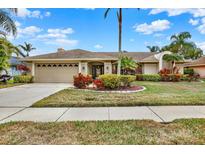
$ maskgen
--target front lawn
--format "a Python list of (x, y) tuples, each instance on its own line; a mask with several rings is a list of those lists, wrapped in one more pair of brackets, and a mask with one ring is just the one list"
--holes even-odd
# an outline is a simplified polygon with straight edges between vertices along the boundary
[(5, 83), (0, 83), (0, 89), (11, 87), (15, 86), (22, 85), (22, 83), (9, 83), (3, 84)]
[(17, 122), (2, 124), (0, 126), (0, 144), (205, 144), (205, 119), (180, 119), (168, 124), (164, 124), (156, 122), (149, 120), (141, 120), (119, 121), (100, 121), (96, 122), (92, 121), (86, 122), (59, 122), (45, 123), (23, 122)]
[(102, 93), (91, 91), (87, 91), (72, 89), (66, 89), (56, 93), (35, 103), (32, 107), (86, 107), (97, 106), (95, 107), (102, 106), (126, 106), (149, 105), (205, 105), (205, 83), (199, 82), (174, 82), (176, 83), (170, 82), (150, 82), (140, 81), (133, 84), (145, 86), (147, 89), (144, 91), (136, 93), (125, 94), (113, 93)]

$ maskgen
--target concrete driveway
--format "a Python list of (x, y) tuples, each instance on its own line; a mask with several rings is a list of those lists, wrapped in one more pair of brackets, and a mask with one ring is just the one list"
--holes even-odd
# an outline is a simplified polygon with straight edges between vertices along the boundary
[(0, 106), (1, 108), (12, 107), (28, 107), (30, 106), (37, 101), (54, 93), (63, 89), (70, 87), (72, 87), (72, 84), (66, 83), (34, 83), (32, 84), (27, 84), (19, 86), (1, 89), (0, 90)]

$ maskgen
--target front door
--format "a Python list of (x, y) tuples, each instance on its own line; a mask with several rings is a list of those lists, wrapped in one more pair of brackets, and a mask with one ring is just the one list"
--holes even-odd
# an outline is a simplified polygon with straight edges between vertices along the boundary
[(104, 74), (104, 66), (102, 65), (93, 65), (92, 68), (92, 76), (94, 79), (99, 76), (99, 75)]

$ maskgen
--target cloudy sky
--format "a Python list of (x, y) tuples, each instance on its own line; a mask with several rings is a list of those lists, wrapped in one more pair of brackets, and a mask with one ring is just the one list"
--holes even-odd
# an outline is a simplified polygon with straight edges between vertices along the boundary
[[(18, 28), (18, 35), (16, 38), (8, 37), (15, 45), (23, 44), (25, 41), (34, 44), (32, 45), (38, 49), (31, 52), (31, 55), (44, 54), (44, 53), (55, 52), (57, 48), (61, 47), (65, 49), (70, 49), (79, 48), (94, 51), (117, 51), (118, 47), (118, 28), (116, 16), (116, 9), (112, 9), (106, 20), (103, 16), (106, 9), (94, 9), (91, 8), (87, 9), (19, 9), (18, 16), (13, 18), (16, 20), (16, 24)], [(155, 45), (162, 46), (168, 44), (170, 36), (179, 32), (188, 31), (192, 34), (192, 40), (196, 42), (198, 46), (202, 48), (205, 52), (205, 9), (139, 9), (141, 10), (133, 9), (123, 9), (123, 30), (122, 49), (129, 51), (148, 51), (146, 46), (151, 45)]]

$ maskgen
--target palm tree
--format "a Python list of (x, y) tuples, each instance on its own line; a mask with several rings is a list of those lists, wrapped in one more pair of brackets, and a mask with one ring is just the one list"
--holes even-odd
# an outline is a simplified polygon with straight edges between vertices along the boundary
[[(117, 74), (120, 75), (121, 73), (121, 61), (122, 51), (121, 47), (122, 37), (122, 8), (119, 8), (117, 12), (118, 26), (118, 35), (119, 33), (118, 42), (118, 50), (119, 52), (118, 57), (118, 61)], [(106, 10), (104, 14), (104, 18), (107, 18), (107, 16), (109, 12), (111, 9), (110, 8), (106, 9)]]
[(183, 57), (180, 55), (176, 53), (171, 53), (173, 54), (167, 54), (163, 56), (163, 60), (168, 61), (166, 62), (171, 62), (172, 64), (172, 73), (174, 73), (175, 62), (178, 61), (183, 60)]
[(121, 67), (123, 71), (123, 74), (128, 74), (129, 71), (135, 71), (137, 66), (137, 64), (132, 58), (127, 56), (123, 56), (121, 59)]
[(160, 53), (160, 48), (157, 46), (147, 46), (147, 47), (150, 51), (151, 52), (158, 52), (159, 51)]
[(28, 57), (29, 55), (29, 54), (31, 51), (37, 49), (31, 46), (33, 45), (30, 43), (28, 43), (24, 42), (24, 45), (19, 45), (19, 47), (23, 49), (27, 54)]
[(191, 39), (192, 36), (191, 35), (189, 32), (181, 32), (181, 33), (170, 36), (172, 37), (170, 38), (172, 42), (171, 43), (170, 45), (173, 47), (173, 51), (171, 52), (177, 53), (184, 54), (186, 46), (190, 46), (192, 43), (193, 42), (189, 42), (186, 40)]
[(13, 53), (17, 55), (18, 55), (18, 53), (19, 49), (7, 40), (4, 38), (0, 38), (0, 74), (3, 70), (7, 73), (8, 73), (7, 70), (7, 69), (9, 66), (9, 60), (11, 57)]
[(11, 9), (0, 9), (0, 28), (1, 26), (0, 34), (4, 36), (6, 36), (8, 34), (13, 34), (11, 35), (16, 36), (17, 34), (17, 29), (15, 23), (12, 19), (10, 15), (10, 11), (11, 12), (16, 14), (17, 13), (17, 9), (13, 8)]

